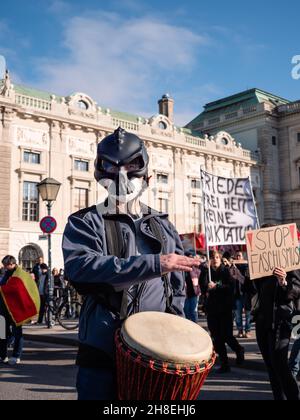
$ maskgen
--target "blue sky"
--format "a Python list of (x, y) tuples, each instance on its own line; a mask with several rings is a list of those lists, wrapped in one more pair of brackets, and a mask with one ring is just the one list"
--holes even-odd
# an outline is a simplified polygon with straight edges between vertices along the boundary
[(295, 0), (284, 2), (253, 0), (249, 3), (234, 0), (207, 2), (196, 0), (181, 1), (177, 0), (118, 0), (71, 0), (12, 0), (2, 2), (0, 16), (0, 54), (4, 55), (15, 82), (44, 89), (53, 93), (64, 95), (77, 91), (89, 94), (101, 105), (120, 110), (150, 116), (157, 112), (157, 101), (161, 95), (168, 92), (175, 98), (176, 124), (184, 125), (200, 113), (204, 104), (228, 95), (254, 87), (260, 88), (293, 100), (300, 99), (300, 80), (294, 80), (291, 76), (293, 56), (300, 55), (300, 3)]

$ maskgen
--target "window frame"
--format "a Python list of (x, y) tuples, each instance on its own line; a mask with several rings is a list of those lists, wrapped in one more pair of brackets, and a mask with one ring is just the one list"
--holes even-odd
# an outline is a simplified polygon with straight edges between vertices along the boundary
[[(201, 181), (200, 177), (199, 179), (196, 178), (192, 178), (190, 181), (191, 188), (194, 190), (201, 190)], [(193, 185), (194, 183), (195, 185), (195, 186)]]
[[(77, 158), (75, 158), (74, 161), (74, 170), (80, 172), (89, 172), (90, 170), (90, 162), (88, 160)], [(86, 164), (87, 169), (83, 169), (81, 168), (81, 164)], [(78, 166), (76, 165), (79, 164)]]
[[(40, 207), (39, 204), (39, 193), (37, 188), (38, 182), (28, 181), (23, 181), (23, 185), (22, 206), (22, 221), (25, 222), (38, 222), (39, 220)], [(35, 185), (36, 191), (34, 195), (32, 195), (31, 186), (32, 186)], [(27, 184), (29, 188), (26, 193), (25, 188)]]
[[(169, 175), (164, 173), (157, 173), (156, 178), (157, 184), (160, 185), (168, 185), (169, 183)], [(163, 181), (164, 180), (166, 181)]]
[[(36, 165), (40, 165), (41, 163), (41, 152), (29, 150), (28, 149), (24, 149), (23, 152), (23, 162), (27, 164)], [(34, 156), (37, 156), (38, 158), (38, 162), (34, 162), (31, 158)], [(26, 160), (25, 155), (28, 155), (28, 160)]]
[[(88, 207), (89, 205), (89, 190), (88, 188), (76, 187), (74, 189), (74, 195), (73, 206), (75, 210), (75, 211), (79, 211)], [(83, 205), (81, 205), (82, 201), (81, 192), (85, 191), (85, 204)], [(77, 197), (77, 193), (79, 194)], [(78, 202), (77, 200), (78, 198)]]

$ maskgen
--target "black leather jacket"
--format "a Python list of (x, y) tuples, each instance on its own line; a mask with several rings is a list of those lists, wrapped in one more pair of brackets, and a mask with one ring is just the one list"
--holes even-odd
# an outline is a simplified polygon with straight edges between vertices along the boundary
[(291, 322), (293, 317), (299, 309), (300, 297), (300, 270), (299, 270), (288, 273), (287, 278), (288, 285), (285, 287), (279, 287), (278, 279), (274, 276), (266, 277), (255, 281), (257, 292), (253, 299), (252, 314), (255, 321), (264, 325), (264, 327), (274, 329), (283, 322), (292, 325)]

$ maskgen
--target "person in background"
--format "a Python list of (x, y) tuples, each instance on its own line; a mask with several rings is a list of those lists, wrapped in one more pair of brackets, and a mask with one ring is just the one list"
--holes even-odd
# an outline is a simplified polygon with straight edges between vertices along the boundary
[[(196, 323), (198, 322), (198, 307), (200, 292), (199, 280), (200, 274), (200, 268), (194, 267), (192, 272), (185, 273), (186, 289), (186, 297), (184, 309), (185, 315), (187, 319)], [(192, 257), (198, 258), (191, 254), (187, 254), (187, 257), (194, 258)]]
[(39, 257), (36, 262), (32, 270), (33, 275), (34, 273), (34, 278), (36, 282), (37, 285), (39, 285), (40, 275), (41, 277), (42, 271), (41, 266), (44, 262), (43, 257)]
[[(243, 253), (240, 251), (238, 251), (235, 256), (236, 263), (234, 265), (241, 275), (242, 276), (236, 276), (235, 297), (235, 304), (234, 302), (236, 324), (238, 332), (238, 338), (244, 338), (248, 339), (251, 338), (251, 304), (253, 296), (257, 293), (253, 282), (250, 278), (249, 272), (249, 268), (248, 264), (244, 259)], [(244, 313), (245, 315), (245, 323), (244, 325), (243, 318)]]
[[(6, 339), (0, 339), (0, 363), (7, 363), (12, 366), (20, 364), (23, 348), (23, 339), (22, 326), (16, 327), (6, 307), (0, 293), (0, 315), (5, 319), (6, 331)], [(17, 267), (16, 259), (12, 256), (8, 255), (2, 261), (3, 266), (5, 270), (5, 273), (0, 282), (0, 286), (5, 285), (9, 279), (13, 274)], [(12, 357), (8, 360), (8, 350), (9, 340), (12, 335), (14, 337), (13, 348), (13, 352)]]
[(37, 324), (42, 324), (44, 319), (46, 303), (47, 299), (48, 291), (48, 266), (43, 263), (40, 265), (41, 273), (39, 277), (39, 281), (38, 285), (41, 303), (39, 315), (38, 319)]
[(64, 281), (58, 269), (53, 267), (52, 274), (54, 282), (54, 296), (55, 298), (59, 298), (63, 295), (62, 294), (64, 287)]
[(211, 282), (209, 280), (209, 273), (208, 269), (202, 271), (200, 277), (201, 290), (208, 295), (206, 304), (208, 327), (212, 337), (216, 351), (219, 356), (221, 367), (218, 372), (221, 373), (227, 373), (231, 371), (226, 347), (227, 343), (237, 355), (237, 364), (240, 365), (244, 363), (245, 357), (245, 352), (243, 347), (237, 341), (233, 334), (233, 311), (234, 289), (234, 280), (231, 276), (228, 268), (222, 262), (220, 253), (215, 251), (210, 254)]

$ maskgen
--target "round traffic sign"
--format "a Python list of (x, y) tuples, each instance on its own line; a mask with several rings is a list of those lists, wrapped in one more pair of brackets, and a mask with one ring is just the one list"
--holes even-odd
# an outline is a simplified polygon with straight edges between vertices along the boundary
[(56, 229), (57, 227), (57, 223), (56, 221), (53, 217), (49, 216), (45, 216), (40, 222), (40, 227), (43, 233), (49, 234), (53, 233)]

